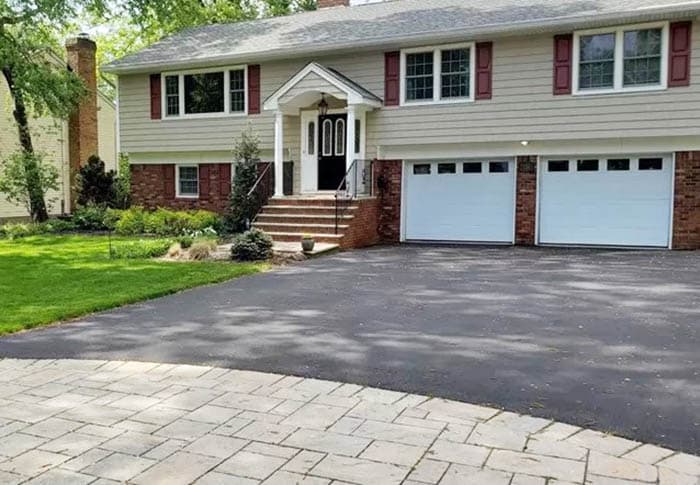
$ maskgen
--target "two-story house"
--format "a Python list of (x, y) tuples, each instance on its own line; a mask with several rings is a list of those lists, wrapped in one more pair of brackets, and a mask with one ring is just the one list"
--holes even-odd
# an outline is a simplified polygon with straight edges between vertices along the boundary
[[(131, 156), (135, 202), (148, 206), (200, 207), (223, 210), (230, 190), (232, 146), (248, 125), (260, 136), (264, 160), (271, 161), (275, 195), (254, 224), (281, 240), (297, 240), (301, 231), (350, 247), (385, 241), (470, 242), (516, 244), (700, 248), (700, 1), (652, 0), (542, 0), (534, 3), (517, 0), (396, 0), (355, 6), (349, 0), (319, 0), (319, 11), (227, 25), (213, 25), (184, 31), (105, 67), (118, 75), (120, 150)], [(339, 193), (353, 200), (336, 201)]]

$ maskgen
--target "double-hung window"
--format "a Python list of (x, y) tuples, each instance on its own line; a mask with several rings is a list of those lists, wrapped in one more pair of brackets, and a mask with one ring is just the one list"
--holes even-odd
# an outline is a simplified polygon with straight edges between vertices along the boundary
[(587, 94), (664, 89), (667, 83), (667, 66), (668, 24), (662, 23), (578, 32), (574, 36), (574, 85), (576, 94)]
[(401, 72), (401, 100), (404, 105), (418, 104), (463, 102), (473, 100), (475, 50), (473, 44), (461, 44), (437, 47), (410, 49), (402, 51)]
[(247, 109), (247, 77), (246, 66), (241, 67), (197, 70), (162, 74), (164, 113), (164, 118), (206, 117), (215, 116), (238, 115), (245, 114)]
[(176, 193), (177, 197), (190, 198), (196, 198), (199, 194), (199, 182), (198, 165), (178, 165), (177, 170)]

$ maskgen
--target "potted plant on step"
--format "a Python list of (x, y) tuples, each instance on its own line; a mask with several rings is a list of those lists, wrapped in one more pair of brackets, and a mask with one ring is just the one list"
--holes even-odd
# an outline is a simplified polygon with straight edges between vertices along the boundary
[(304, 234), (301, 240), (302, 250), (306, 253), (313, 251), (315, 245), (315, 241), (312, 235), (308, 234)]

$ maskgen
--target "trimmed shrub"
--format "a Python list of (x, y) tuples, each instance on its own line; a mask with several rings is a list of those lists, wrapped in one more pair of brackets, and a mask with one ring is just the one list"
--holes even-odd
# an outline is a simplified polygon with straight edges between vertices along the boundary
[(90, 204), (76, 209), (73, 215), (73, 222), (76, 228), (80, 230), (93, 231), (106, 230), (105, 219), (106, 211), (106, 207), (93, 204)]
[(182, 236), (178, 236), (176, 239), (182, 249), (187, 249), (191, 247), (194, 242), (194, 237), (189, 235), (184, 235)]
[(40, 224), (28, 223), (4, 223), (0, 228), (0, 235), (3, 237), (11, 240), (39, 234), (42, 232), (42, 227)]
[(273, 242), (271, 237), (260, 230), (252, 229), (242, 234), (238, 235), (235, 239), (232, 245), (232, 258), (241, 261), (254, 261), (265, 260), (271, 258)]
[(145, 259), (164, 256), (174, 242), (169, 239), (140, 239), (142, 240), (119, 242), (113, 244), (111, 256), (118, 259)]
[(76, 225), (72, 220), (56, 219), (52, 219), (42, 224), (44, 232), (53, 234), (67, 232), (75, 231), (77, 229)]
[(122, 211), (119, 219), (114, 223), (114, 231), (121, 235), (130, 235), (143, 234), (145, 230), (144, 211), (142, 207), (133, 207), (129, 209)]

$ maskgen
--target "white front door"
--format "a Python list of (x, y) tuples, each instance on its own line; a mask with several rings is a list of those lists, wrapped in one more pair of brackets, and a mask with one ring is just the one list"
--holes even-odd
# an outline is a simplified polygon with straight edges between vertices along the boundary
[(318, 119), (318, 113), (315, 109), (314, 111), (303, 111), (301, 114), (301, 191), (307, 193), (312, 192), (316, 192), (318, 188), (318, 131), (317, 127)]
[(512, 244), (514, 239), (515, 173), (515, 162), (511, 160), (466, 160), (443, 162), (412, 162), (405, 165), (406, 177), (405, 240), (506, 243)]
[(644, 156), (622, 155), (602, 157), (589, 155), (577, 157), (558, 157), (544, 160), (540, 168), (539, 198), (540, 204), (539, 229), (539, 242), (543, 244), (664, 247), (669, 246), (672, 199), (672, 157), (667, 155)]

